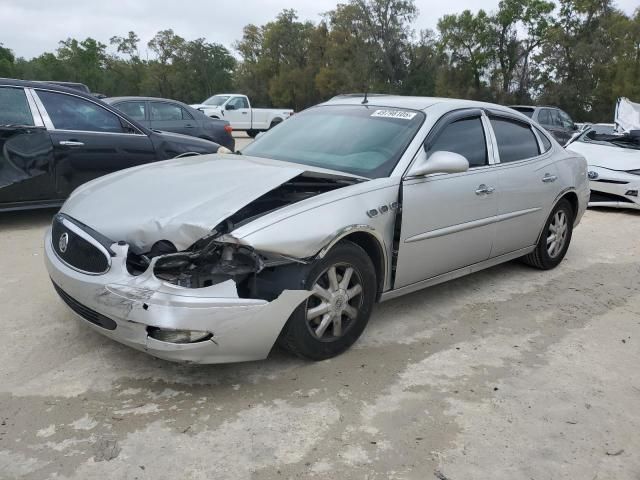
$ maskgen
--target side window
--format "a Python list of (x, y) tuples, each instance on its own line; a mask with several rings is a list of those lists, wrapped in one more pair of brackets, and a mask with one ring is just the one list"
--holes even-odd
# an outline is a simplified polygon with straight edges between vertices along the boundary
[(548, 137), (540, 130), (538, 128), (534, 127), (537, 133), (539, 138), (541, 139), (543, 146), (543, 152), (540, 153), (544, 153), (550, 150), (552, 146), (552, 144)]
[(37, 93), (43, 104), (55, 128), (65, 130), (122, 133), (125, 131), (119, 117), (111, 112), (100, 106), (82, 98), (62, 93), (38, 90)]
[(191, 113), (185, 109), (181, 107), (182, 114), (182, 118), (185, 120), (193, 120), (193, 117)]
[(541, 109), (538, 115), (538, 123), (542, 124), (543, 125), (550, 125), (553, 123), (552, 122), (549, 109)]
[(570, 129), (574, 127), (574, 123), (568, 114), (567, 114), (563, 111), (560, 110), (558, 111), (561, 123), (564, 128), (568, 128)]
[(550, 110), (551, 121), (551, 125), (555, 126), (556, 127), (562, 127), (562, 124), (559, 113), (557, 110)]
[(126, 102), (118, 104), (117, 108), (124, 113), (135, 120), (140, 121), (145, 121), (146, 106), (145, 102), (137, 102)]
[(448, 151), (460, 154), (468, 160), (471, 168), (486, 165), (488, 164), (488, 159), (485, 135), (481, 119), (476, 117), (456, 121), (445, 127), (438, 137), (429, 145), (427, 153), (428, 156), (437, 151)]
[(173, 121), (182, 120), (182, 108), (177, 105), (161, 102), (150, 102), (151, 120), (154, 121)]
[(236, 110), (237, 109), (241, 109), (249, 107), (247, 99), (243, 97), (237, 97), (232, 99), (229, 103), (229, 104), (234, 106)]
[(495, 134), (501, 163), (511, 162), (534, 157), (540, 154), (538, 143), (533, 131), (529, 125), (518, 121), (495, 117), (491, 119), (491, 124)]
[(28, 103), (25, 92), (22, 88), (4, 87), (0, 87), (0, 126), (7, 125), (21, 125), (34, 126), (34, 121)]

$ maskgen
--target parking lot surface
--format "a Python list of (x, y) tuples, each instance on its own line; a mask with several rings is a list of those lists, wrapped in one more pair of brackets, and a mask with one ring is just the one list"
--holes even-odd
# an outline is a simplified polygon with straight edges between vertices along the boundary
[(374, 479), (638, 479), (640, 475), (640, 242), (640, 214), (611, 211), (588, 211), (576, 232), (566, 260), (554, 271), (540, 272), (515, 261), (377, 306), (362, 339), (349, 351), (332, 360), (312, 364), (275, 350), (267, 361), (217, 366), (179, 365), (158, 360), (108, 340), (81, 324), (54, 294), (43, 264), (43, 235), (54, 211), (0, 213), (0, 479), (272, 479), (279, 478)]

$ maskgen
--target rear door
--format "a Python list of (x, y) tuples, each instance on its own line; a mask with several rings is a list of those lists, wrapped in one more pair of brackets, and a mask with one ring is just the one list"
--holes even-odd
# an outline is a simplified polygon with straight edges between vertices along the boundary
[(510, 116), (504, 116), (496, 113), (491, 115), (490, 120), (496, 163), (495, 167), (498, 178), (498, 219), (491, 257), (495, 257), (527, 248), (535, 244), (553, 204), (559, 192), (558, 174), (552, 153), (551, 142), (544, 137), (544, 133), (536, 129), (529, 123)]
[(497, 174), (491, 162), (491, 146), (482, 112), (478, 110), (452, 112), (439, 121), (426, 140), (425, 147), (428, 156), (437, 151), (451, 151), (464, 156), (469, 161), (470, 167), (466, 173), (434, 174), (416, 178), (404, 178), (402, 186), (402, 222), (395, 283), (395, 288), (406, 286), (450, 272), (489, 259), (495, 232)]
[(112, 172), (150, 162), (156, 159), (154, 147), (148, 136), (114, 112), (98, 103), (76, 95), (43, 89), (35, 89), (36, 101), (52, 140), (55, 156), (55, 173), (57, 195), (66, 197), (78, 186), (90, 180)]
[(185, 109), (179, 105), (171, 102), (149, 101), (149, 108), (151, 123), (151, 128), (159, 130), (183, 134), (193, 136), (199, 136), (199, 132), (200, 128), (198, 124), (191, 114)]
[(41, 203), (50, 200), (55, 200), (54, 159), (52, 142), (29, 91), (21, 87), (11, 86), (0, 86), (0, 208), (6, 208), (14, 204), (29, 202)]

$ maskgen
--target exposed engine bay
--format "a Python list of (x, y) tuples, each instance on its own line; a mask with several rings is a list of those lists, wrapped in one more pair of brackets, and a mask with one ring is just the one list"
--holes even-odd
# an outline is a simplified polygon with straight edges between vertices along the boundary
[(294, 263), (303, 264), (307, 263), (306, 259), (294, 259), (257, 252), (248, 246), (225, 242), (220, 240), (224, 235), (229, 234), (239, 227), (286, 206), (302, 201), (306, 199), (362, 181), (354, 178), (340, 178), (302, 174), (286, 182), (251, 202), (219, 224), (206, 236), (197, 241), (186, 250), (178, 252), (174, 244), (167, 240), (157, 241), (148, 252), (138, 252), (135, 246), (130, 246), (126, 267), (131, 275), (141, 275), (152, 265), (156, 277), (173, 284), (187, 288), (204, 288), (232, 279), (238, 287), (238, 294), (242, 297), (247, 296), (265, 296), (256, 291), (257, 280), (256, 276), (262, 272), (278, 266)]

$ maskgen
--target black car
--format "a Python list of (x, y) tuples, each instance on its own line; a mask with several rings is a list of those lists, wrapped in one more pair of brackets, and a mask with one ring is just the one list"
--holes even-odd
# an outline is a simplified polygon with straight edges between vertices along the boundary
[(578, 128), (569, 115), (562, 110), (556, 107), (544, 106), (521, 106), (519, 105), (510, 107), (528, 116), (545, 128), (561, 145), (565, 145), (572, 137), (577, 132)]
[(216, 153), (221, 146), (213, 142), (193, 137), (150, 130), (93, 96), (72, 89), (42, 83), (0, 78), (0, 210), (11, 210), (59, 206), (76, 187), (92, 179), (119, 170), (161, 160), (182, 156)]
[(115, 107), (139, 123), (151, 129), (188, 135), (213, 141), (233, 151), (235, 147), (235, 141), (232, 135), (232, 128), (228, 121), (210, 118), (202, 112), (176, 100), (150, 97), (120, 97), (106, 98), (105, 102)]

